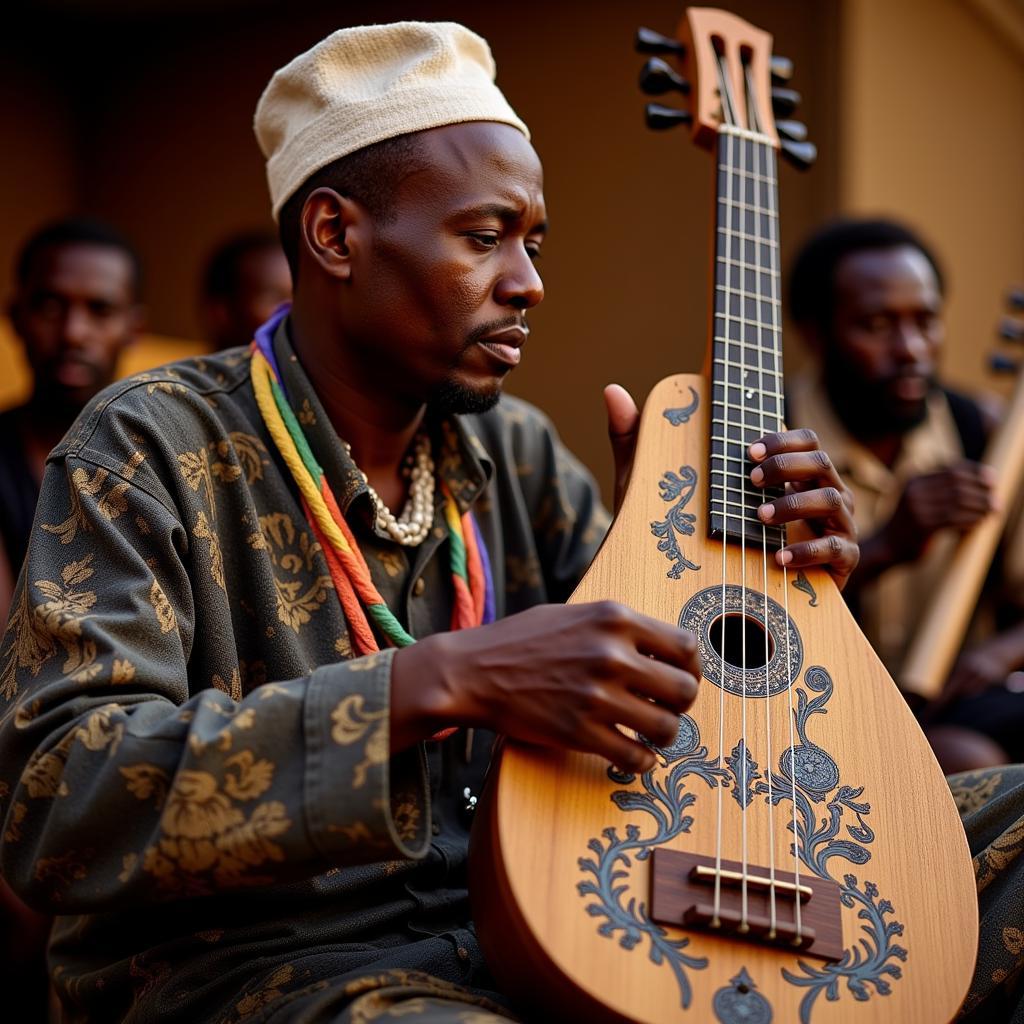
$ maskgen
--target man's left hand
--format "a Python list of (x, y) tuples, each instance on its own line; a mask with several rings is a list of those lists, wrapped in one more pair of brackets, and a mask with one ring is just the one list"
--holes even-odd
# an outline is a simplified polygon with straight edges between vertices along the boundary
[(751, 458), (757, 464), (751, 473), (751, 482), (758, 487), (786, 487), (786, 494), (762, 505), (757, 512), (764, 523), (779, 524), (802, 521), (818, 536), (813, 539), (792, 544), (775, 553), (778, 564), (795, 569), (821, 565), (830, 572), (841, 590), (860, 559), (856, 528), (853, 517), (853, 498), (812, 430), (802, 429), (768, 434), (752, 444), (748, 450)]

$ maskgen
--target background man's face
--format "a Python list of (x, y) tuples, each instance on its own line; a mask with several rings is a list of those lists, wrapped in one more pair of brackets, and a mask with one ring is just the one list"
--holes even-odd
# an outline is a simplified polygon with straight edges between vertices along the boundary
[(830, 393), (839, 400), (845, 414), (869, 435), (906, 431), (924, 419), (928, 394), (934, 388), (938, 354), (944, 338), (941, 296), (934, 271), (925, 256), (915, 248), (906, 246), (890, 249), (868, 250), (848, 255), (838, 263), (834, 281), (835, 306), (831, 334), (825, 342), (824, 356)]
[(374, 224), (372, 244), (353, 270), (352, 300), (346, 307), (344, 333), (398, 393), (456, 412), (479, 411), (497, 402), (505, 376), (516, 365), (526, 333), (522, 327), (525, 311), (541, 301), (544, 289), (534, 264), (546, 228), (541, 165), (530, 143), (514, 127), (477, 121), (423, 132), (421, 166), (398, 185), (391, 217)]
[(286, 257), (278, 246), (250, 249), (241, 256), (237, 265), (235, 289), (228, 297), (206, 299), (202, 313), (206, 323), (206, 334), (218, 348), (249, 344), (258, 328), (268, 320), (278, 306), (292, 297), (292, 281)]
[(36, 396), (53, 401), (61, 408), (80, 408), (97, 392), (112, 381), (118, 354), (138, 333), (140, 317), (135, 297), (134, 269), (128, 256), (118, 249), (86, 242), (54, 246), (39, 253), (11, 307), (14, 325), (25, 346), (27, 358), (34, 372)]

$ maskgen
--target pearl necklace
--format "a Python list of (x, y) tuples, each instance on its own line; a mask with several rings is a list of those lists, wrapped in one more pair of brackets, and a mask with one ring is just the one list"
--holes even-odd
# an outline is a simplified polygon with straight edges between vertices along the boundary
[[(385, 532), (398, 544), (411, 547), (419, 545), (426, 538), (434, 518), (435, 467), (430, 451), (430, 439), (424, 432), (416, 436), (412, 456), (407, 456), (402, 475), (411, 479), (408, 497), (400, 515), (396, 518), (369, 483), (366, 474), (359, 470), (374, 505), (376, 526)], [(351, 458), (351, 446), (345, 442), (345, 448)]]

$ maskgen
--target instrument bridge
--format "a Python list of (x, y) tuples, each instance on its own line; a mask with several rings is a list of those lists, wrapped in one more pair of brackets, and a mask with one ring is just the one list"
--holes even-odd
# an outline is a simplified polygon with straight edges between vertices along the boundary
[(844, 953), (839, 885), (808, 873), (799, 875), (755, 864), (735, 862), (658, 847), (652, 851), (650, 917), (659, 924), (720, 934), (732, 939), (776, 947), (831, 962), (839, 961)]

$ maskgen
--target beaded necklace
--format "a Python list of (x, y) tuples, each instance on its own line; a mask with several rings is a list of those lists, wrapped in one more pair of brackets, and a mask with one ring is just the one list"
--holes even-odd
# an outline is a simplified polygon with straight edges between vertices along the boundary
[[(324, 553), (358, 655), (380, 650), (369, 621), (373, 622), (392, 646), (402, 647), (414, 643), (414, 638), (402, 627), (374, 585), (364, 557), (285, 394), (272, 345), (273, 333), (288, 311), (285, 306), (257, 331), (252, 349), (251, 377), (257, 403), (266, 427), (299, 488), (306, 517)], [(441, 482), (445, 519), (449, 529), (450, 564), (455, 596), (451, 629), (467, 628), (493, 621), (495, 612), (493, 582), (485, 545), (472, 512), (461, 513), (446, 483)]]

